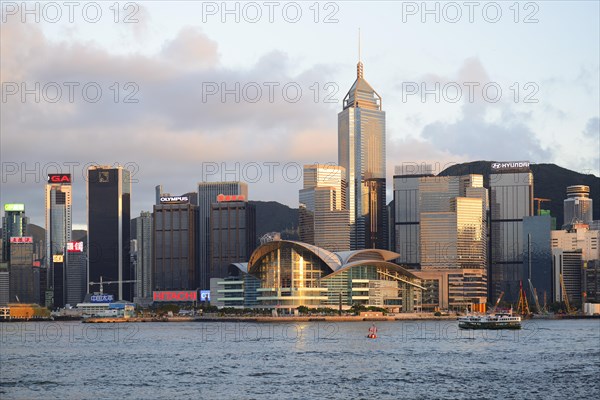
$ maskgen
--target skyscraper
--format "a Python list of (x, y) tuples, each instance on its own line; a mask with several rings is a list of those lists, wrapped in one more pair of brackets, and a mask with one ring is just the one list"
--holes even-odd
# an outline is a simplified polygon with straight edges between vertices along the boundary
[(32, 237), (11, 237), (9, 240), (11, 244), (10, 249), (10, 262), (9, 267), (10, 293), (9, 302), (13, 302), (34, 303), (38, 297), (35, 291), (35, 287), (33, 265), (33, 249), (34, 245)]
[[(49, 174), (45, 191), (45, 216), (46, 238), (46, 253), (45, 258), (49, 273), (50, 290), (58, 286), (62, 288), (66, 288), (66, 274), (54, 274), (53, 255), (60, 254), (64, 256), (64, 263), (67, 263), (68, 254), (65, 253), (65, 248), (68, 242), (71, 241), (72, 229), (72, 197), (71, 174)], [(64, 306), (66, 298), (63, 296), (59, 299), (55, 292), (54, 297), (56, 305)], [(61, 294), (66, 295), (66, 290), (61, 290)]]
[(20, 237), (25, 235), (27, 223), (28, 221), (25, 215), (25, 204), (5, 204), (4, 207), (5, 214), (3, 218), (2, 231), (2, 261), (10, 261), (10, 237)]
[(345, 171), (343, 167), (328, 165), (304, 165), (304, 186), (299, 192), (299, 232), (301, 241), (335, 252), (350, 250), (350, 237), (349, 212), (346, 206), (345, 191)]
[(420, 233), (420, 198), (421, 200), (419, 186), (422, 177), (433, 177), (431, 165), (423, 165), (412, 168), (400, 168), (396, 167), (396, 172), (393, 179), (394, 201), (394, 223), (390, 228), (394, 233), (395, 251), (401, 256), (395, 261), (411, 268), (420, 269), (419, 237)]
[[(126, 281), (134, 280), (134, 274), (131, 270), (129, 253), (130, 247), (130, 215), (131, 187), (130, 172), (122, 167), (100, 166), (93, 166), (88, 169), (87, 180), (87, 210), (88, 234), (87, 238), (88, 260), (88, 282), (99, 282), (101, 277), (106, 281), (114, 281), (119, 283), (104, 285), (104, 292), (113, 295), (116, 299), (132, 301), (134, 284)], [(99, 290), (98, 285), (89, 286), (88, 293)]]
[(517, 302), (521, 283), (527, 284), (527, 277), (523, 262), (523, 249), (527, 239), (523, 234), (523, 217), (533, 216), (533, 176), (529, 168), (529, 162), (495, 162), (491, 165), (490, 186), (490, 269), (488, 275), (489, 299), (494, 302), (502, 291), (504, 294), (504, 301)]
[(568, 198), (564, 200), (564, 218), (563, 229), (566, 229), (569, 225), (580, 222), (590, 224), (593, 219), (592, 212), (593, 214), (593, 200), (589, 196), (590, 190), (589, 186), (581, 185), (573, 185), (566, 188)]
[(484, 311), (487, 294), (487, 191), (483, 186), (483, 175), (447, 176), (431, 176), (431, 166), (424, 165), (409, 171), (399, 170), (400, 174), (394, 176), (395, 237), (396, 251), (402, 255), (397, 261), (421, 271), (414, 273), (422, 278), (426, 290), (423, 303), (424, 308), (441, 308), (464, 309), (468, 307), (472, 310)]
[(190, 204), (188, 198), (183, 196), (161, 197), (161, 204), (153, 206), (154, 219), (153, 228), (153, 244), (154, 248), (153, 255), (153, 277), (152, 281), (153, 289), (160, 290), (196, 290), (199, 284), (198, 271), (198, 253), (197, 249), (198, 219), (198, 205)]
[(338, 115), (338, 164), (345, 169), (347, 207), (350, 212), (351, 242), (351, 249), (372, 248), (379, 248), (383, 249), (387, 246), (386, 217), (386, 160), (385, 113), (382, 109), (382, 97), (368, 84), (363, 75), (363, 63), (359, 60), (357, 67), (357, 78), (343, 100), (343, 109)]
[(245, 199), (248, 199), (248, 188), (246, 183), (238, 182), (201, 182), (198, 184), (199, 228), (198, 240), (199, 260), (199, 284), (201, 289), (206, 290), (210, 290), (210, 278), (209, 280), (211, 259), (210, 248), (210, 221), (211, 205), (216, 202), (218, 194), (229, 195), (243, 195)]
[(256, 230), (256, 210), (254, 205), (248, 203), (246, 198), (242, 196), (223, 196), (218, 197), (216, 202), (211, 205), (210, 227), (211, 233), (210, 241), (211, 251), (210, 278), (224, 278), (228, 276), (228, 266), (232, 263), (242, 263), (247, 262), (257, 245)]
[(153, 288), (152, 282), (153, 272), (153, 242), (152, 238), (153, 232), (153, 216), (152, 212), (141, 211), (140, 216), (131, 221), (131, 232), (132, 238), (136, 241), (135, 258), (135, 273), (137, 282), (136, 287), (136, 297), (151, 297)]
[(65, 304), (69, 304), (73, 306), (83, 301), (87, 292), (87, 283), (86, 252), (84, 248), (84, 243), (80, 241), (71, 241), (67, 243), (67, 256), (65, 268), (66, 293), (65, 298)]

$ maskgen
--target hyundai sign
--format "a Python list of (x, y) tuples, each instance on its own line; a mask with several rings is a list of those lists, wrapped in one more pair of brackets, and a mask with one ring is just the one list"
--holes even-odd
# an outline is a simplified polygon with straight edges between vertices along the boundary
[(192, 302), (197, 301), (197, 291), (153, 291), (153, 301), (158, 302)]
[(492, 162), (491, 167), (492, 173), (496, 172), (507, 171), (521, 171), (528, 172), (530, 169), (530, 163), (527, 161), (518, 161), (516, 162)]
[(114, 298), (112, 294), (93, 294), (95, 295), (91, 295), (90, 300), (91, 303), (109, 303), (113, 302)]

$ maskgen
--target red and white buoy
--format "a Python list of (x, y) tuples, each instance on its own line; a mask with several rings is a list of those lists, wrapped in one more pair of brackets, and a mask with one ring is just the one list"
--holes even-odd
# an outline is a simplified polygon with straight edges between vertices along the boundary
[(377, 328), (374, 323), (373, 325), (369, 328), (369, 332), (367, 336), (367, 337), (371, 339), (376, 339), (377, 337)]

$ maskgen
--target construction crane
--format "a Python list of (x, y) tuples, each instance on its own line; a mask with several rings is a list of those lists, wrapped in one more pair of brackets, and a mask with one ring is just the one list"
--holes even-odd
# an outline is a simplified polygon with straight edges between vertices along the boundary
[(100, 293), (101, 294), (103, 294), (103, 286), (104, 284), (127, 283), (137, 283), (137, 280), (125, 280), (107, 281), (103, 281), (103, 277), (101, 275), (100, 277), (100, 282), (89, 282), (89, 285), (99, 285)]
[(564, 282), (563, 276), (561, 273), (559, 276), (560, 280), (560, 284), (562, 289), (563, 302), (564, 300), (567, 314), (571, 314), (575, 312), (575, 309), (572, 309), (569, 302), (568, 296)]
[(541, 215), (541, 203), (544, 202), (549, 202), (553, 201), (551, 199), (543, 198), (535, 198), (532, 200), (537, 201), (537, 214), (538, 216)]
[(528, 279), (531, 292), (531, 294), (535, 302), (536, 308), (538, 313), (542, 313), (542, 309), (540, 306), (539, 300), (537, 294), (537, 293), (531, 281), (531, 279)]
[(527, 316), (531, 314), (525, 292), (523, 288), (522, 281), (520, 281), (519, 302), (518, 300), (517, 312), (523, 316)]
[(504, 292), (502, 291), (499, 296), (496, 302), (492, 308), (491, 308), (490, 312), (491, 314), (495, 313), (496, 309), (500, 302), (504, 294)]

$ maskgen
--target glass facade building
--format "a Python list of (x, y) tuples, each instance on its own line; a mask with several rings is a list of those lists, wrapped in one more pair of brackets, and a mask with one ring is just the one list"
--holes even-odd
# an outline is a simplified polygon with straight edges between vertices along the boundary
[(39, 299), (39, 290), (36, 294), (34, 278), (33, 255), (33, 251), (34, 243), (12, 243), (10, 247), (9, 281), (10, 290), (9, 303), (21, 302), (22, 303), (36, 303)]
[(211, 205), (217, 201), (217, 196), (221, 194), (226, 195), (243, 195), (246, 200), (248, 199), (248, 187), (246, 183), (238, 182), (200, 182), (198, 185), (198, 194), (199, 230), (198, 235), (199, 269), (198, 273), (199, 279), (199, 285), (201, 289), (206, 290), (210, 289), (210, 265), (211, 261), (210, 246), (210, 221)]
[(198, 206), (187, 203), (181, 204), (161, 204), (153, 206), (154, 219), (153, 230), (154, 263), (153, 284), (155, 290), (195, 290), (199, 287), (198, 270), (198, 253), (197, 249), (198, 219)]
[(563, 229), (570, 225), (577, 223), (583, 223), (590, 224), (593, 220), (593, 200), (589, 196), (590, 190), (589, 186), (581, 185), (575, 185), (567, 187), (567, 194), (568, 198), (564, 200), (564, 221)]
[(346, 208), (345, 189), (345, 171), (343, 167), (327, 165), (305, 165), (304, 170), (304, 186), (299, 193), (299, 233), (301, 241), (332, 251), (350, 251), (350, 227), (349, 212)]
[(214, 203), (211, 205), (210, 225), (211, 237), (210, 236), (211, 253), (210, 278), (223, 278), (228, 276), (228, 268), (231, 263), (246, 262), (250, 257), (257, 245), (256, 230), (256, 211), (255, 206), (245, 201), (223, 201)]
[(134, 259), (137, 284), (136, 285), (136, 297), (151, 297), (153, 288), (153, 238), (153, 216), (152, 212), (142, 211), (139, 217), (132, 219), (131, 226), (132, 240), (135, 240), (135, 250), (133, 255)]
[(383, 248), (387, 247), (386, 172), (386, 156), (385, 113), (382, 109), (382, 100), (380, 95), (368, 84), (363, 75), (363, 64), (359, 61), (357, 68), (357, 78), (343, 100), (343, 109), (338, 115), (338, 164), (345, 169), (347, 186), (346, 191), (347, 207), (349, 211), (351, 234), (350, 239), (351, 249), (376, 248)]
[[(539, 300), (541, 306), (544, 304), (544, 298), (548, 303), (553, 298), (552, 287), (552, 256), (551, 243), (552, 219), (550, 215), (543, 215), (539, 216), (523, 217), (523, 234), (524, 238), (523, 249), (523, 266), (527, 274), (527, 279), (531, 281)], [(523, 286), (530, 299), (534, 299), (529, 283), (524, 281)]]
[(500, 170), (490, 175), (490, 269), (488, 273), (489, 295), (490, 301), (495, 301), (501, 292), (504, 292), (504, 300), (515, 303), (518, 299), (521, 281), (525, 286), (527, 282), (527, 275), (523, 265), (523, 246), (526, 241), (523, 232), (523, 217), (533, 216), (533, 176), (526, 166), (526, 172), (522, 169), (512, 169)]
[[(64, 256), (66, 263), (69, 255), (65, 252), (67, 243), (71, 241), (72, 231), (72, 187), (70, 181), (70, 175), (64, 175), (68, 177), (68, 182), (62, 183), (47, 183), (45, 190), (45, 202), (46, 252), (45, 257), (48, 268), (50, 289), (54, 290), (55, 286), (66, 287), (68, 278), (64, 273), (55, 275), (53, 260), (53, 255), (60, 254)], [(62, 295), (55, 290), (54, 297), (55, 304), (64, 306), (66, 299), (66, 290), (61, 290)]]
[(420, 280), (409, 271), (391, 262), (398, 254), (384, 250), (375, 249), (340, 252), (335, 253), (306, 243), (290, 241), (278, 240), (263, 244), (254, 251), (247, 264), (233, 264), (229, 267), (238, 269), (237, 273), (230, 272), (230, 277), (216, 283), (216, 293), (219, 301), (230, 302), (240, 300), (243, 289), (244, 305), (248, 307), (293, 309), (299, 306), (340, 308), (347, 309), (356, 304), (385, 307), (399, 311), (414, 312), (420, 302), (421, 291)]
[(2, 223), (2, 261), (7, 262), (10, 260), (10, 237), (20, 237), (25, 235), (28, 220), (25, 214), (25, 204), (4, 204), (4, 215)]
[(86, 265), (86, 254), (85, 250), (80, 252), (68, 252), (68, 257), (66, 261), (65, 275), (66, 287), (65, 303), (74, 306), (82, 302), (87, 294), (87, 284), (86, 280), (87, 276)]
[(419, 173), (431, 170), (430, 166), (425, 165), (413, 171), (419, 175), (394, 175), (395, 240), (396, 252), (401, 254), (396, 261), (420, 272), (416, 274), (424, 279), (424, 298), (429, 300), (422, 306), (426, 308), (446, 308), (484, 310), (487, 297), (487, 220), (488, 192), (483, 186), (483, 176), (474, 174), (459, 176), (435, 176)]
[[(99, 282), (101, 277), (106, 281), (118, 281), (119, 283), (104, 285), (104, 292), (113, 295), (115, 299), (132, 301), (134, 293), (134, 284), (129, 282), (122, 282), (135, 279), (130, 262), (130, 217), (131, 185), (130, 172), (122, 167), (100, 166), (89, 167), (87, 174), (87, 216), (88, 230), (87, 243), (88, 255), (87, 282)], [(98, 291), (98, 285), (88, 287), (88, 292)]]

